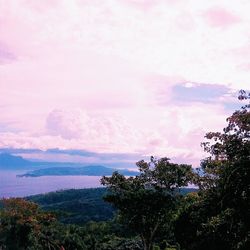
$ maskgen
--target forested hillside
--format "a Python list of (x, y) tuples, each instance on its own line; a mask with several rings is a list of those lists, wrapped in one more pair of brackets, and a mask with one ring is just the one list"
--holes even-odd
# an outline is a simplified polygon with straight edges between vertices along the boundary
[(77, 189), (67, 190), (38, 195), (27, 197), (27, 200), (37, 203), (45, 211), (50, 211), (56, 213), (60, 221), (64, 223), (71, 224), (78, 224), (80, 225), (90, 221), (106, 221), (112, 219), (114, 215), (115, 209), (109, 204), (103, 200), (103, 196), (107, 193), (107, 189), (103, 188), (95, 188), (91, 189)]

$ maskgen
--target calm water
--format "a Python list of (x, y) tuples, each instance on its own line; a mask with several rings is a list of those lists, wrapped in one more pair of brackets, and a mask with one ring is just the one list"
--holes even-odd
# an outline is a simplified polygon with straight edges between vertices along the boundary
[(100, 176), (53, 176), (31, 177), (16, 177), (17, 174), (21, 174), (24, 172), (10, 171), (0, 171), (0, 198), (5, 197), (21, 197), (53, 191), (65, 189), (76, 188), (74, 189), (97, 187), (101, 186), (100, 183)]

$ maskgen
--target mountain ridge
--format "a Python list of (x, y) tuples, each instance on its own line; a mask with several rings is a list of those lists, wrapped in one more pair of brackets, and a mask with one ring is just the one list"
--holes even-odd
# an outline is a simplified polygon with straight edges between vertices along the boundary
[(0, 170), (22, 170), (29, 171), (23, 174), (19, 174), (18, 177), (30, 177), (49, 176), (82, 175), (94, 176), (111, 175), (114, 171), (118, 171), (120, 173), (129, 176), (133, 176), (137, 174), (137, 171), (132, 171), (125, 169), (121, 169), (110, 167), (104, 166), (101, 164), (92, 164), (69, 162), (57, 162), (33, 161), (24, 159), (23, 157), (10, 154), (5, 152), (0, 154)]

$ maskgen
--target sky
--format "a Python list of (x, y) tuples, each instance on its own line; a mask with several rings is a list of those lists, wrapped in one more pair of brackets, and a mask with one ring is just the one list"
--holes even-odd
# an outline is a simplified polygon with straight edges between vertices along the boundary
[[(0, 0), (0, 148), (21, 149), (17, 152), (29, 158), (69, 161), (97, 161), (105, 155), (107, 161), (114, 162), (118, 159), (133, 161), (152, 155), (160, 157), (166, 156), (177, 162), (189, 163), (196, 167), (205, 153), (200, 146), (206, 132), (219, 131), (226, 125), (225, 119), (240, 106), (237, 100), (237, 92), (241, 89), (250, 90), (250, 0), (212, 0), (208, 1), (194, 0), (95, 0)], [(55, 153), (49, 149), (58, 149)]]

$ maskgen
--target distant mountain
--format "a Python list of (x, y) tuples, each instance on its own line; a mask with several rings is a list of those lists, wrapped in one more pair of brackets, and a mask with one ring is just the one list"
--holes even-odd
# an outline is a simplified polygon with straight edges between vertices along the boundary
[(77, 176), (82, 175), (93, 176), (112, 175), (113, 171), (117, 171), (122, 174), (128, 176), (134, 176), (139, 173), (138, 172), (126, 170), (127, 169), (115, 169), (97, 165), (89, 165), (91, 166), (77, 167), (56, 167), (39, 169), (31, 171), (28, 172), (22, 175), (18, 175), (18, 177), (30, 177), (51, 176), (68, 176), (66, 175)]
[(115, 171), (121, 172), (119, 173), (129, 176), (133, 176), (137, 174), (137, 172), (124, 169), (118, 169), (107, 167), (100, 165), (87, 165), (83, 163), (59, 162), (43, 162), (26, 160), (20, 156), (13, 155), (3, 152), (0, 155), (0, 170), (20, 170), (29, 171), (24, 174), (18, 177), (27, 177), (50, 176), (54, 176), (77, 175), (99, 176), (106, 175), (111, 175)]
[(9, 169), (13, 170), (22, 169), (20, 168), (26, 167), (31, 165), (31, 162), (22, 158), (21, 156), (16, 156), (9, 154), (5, 153), (1, 153), (0, 156), (0, 170), (11, 170)]

